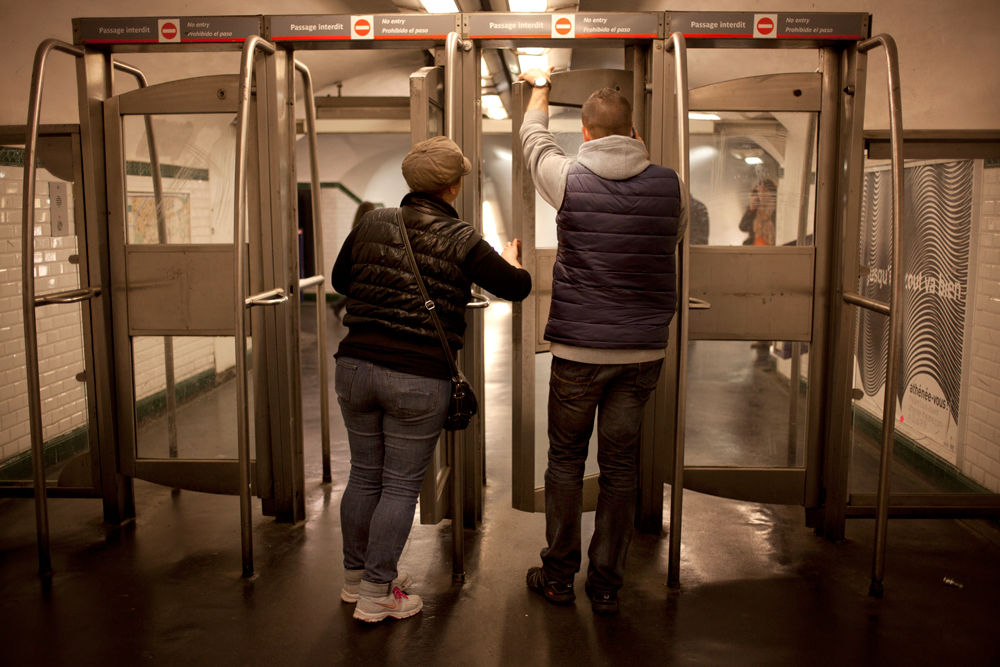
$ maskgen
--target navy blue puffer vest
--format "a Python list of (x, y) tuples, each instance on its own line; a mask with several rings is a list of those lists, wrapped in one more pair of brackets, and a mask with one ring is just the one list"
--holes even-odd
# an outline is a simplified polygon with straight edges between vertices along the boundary
[(658, 349), (667, 347), (669, 325), (676, 308), (676, 251), (681, 203), (679, 179), (672, 170), (652, 164), (637, 176), (618, 181), (601, 178), (577, 162), (569, 170), (565, 195), (556, 219), (558, 228), (558, 250), (554, 270), (551, 308), (545, 332), (545, 340), (578, 347), (613, 349)]

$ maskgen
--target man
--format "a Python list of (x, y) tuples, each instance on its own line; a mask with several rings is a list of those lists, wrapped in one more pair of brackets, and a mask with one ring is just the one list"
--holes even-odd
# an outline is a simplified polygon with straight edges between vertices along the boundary
[(646, 148), (632, 127), (631, 104), (618, 92), (607, 87), (594, 93), (582, 108), (584, 142), (576, 159), (567, 158), (547, 128), (550, 81), (547, 73), (533, 68), (519, 77), (534, 86), (520, 133), (527, 166), (543, 199), (557, 209), (558, 251), (553, 273), (552, 303), (545, 334), (553, 356), (548, 407), (549, 453), (545, 481), (547, 547), (541, 551), (542, 565), (528, 570), (527, 586), (554, 604), (572, 604), (575, 599), (573, 580), (581, 565), (582, 478), (596, 411), (598, 432), (599, 494), (585, 590), (596, 613), (616, 613), (634, 519), (640, 425), (645, 403), (658, 380), (668, 340), (668, 327), (676, 307), (675, 250), (687, 224), (685, 191), (674, 171), (649, 163)]

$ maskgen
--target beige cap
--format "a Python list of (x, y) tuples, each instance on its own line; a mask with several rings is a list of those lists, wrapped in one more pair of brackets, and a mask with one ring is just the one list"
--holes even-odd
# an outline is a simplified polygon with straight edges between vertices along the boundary
[(471, 162), (465, 157), (456, 143), (444, 136), (437, 136), (415, 144), (402, 162), (402, 174), (412, 192), (438, 192), (458, 182), (461, 177), (471, 172), (472, 168)]

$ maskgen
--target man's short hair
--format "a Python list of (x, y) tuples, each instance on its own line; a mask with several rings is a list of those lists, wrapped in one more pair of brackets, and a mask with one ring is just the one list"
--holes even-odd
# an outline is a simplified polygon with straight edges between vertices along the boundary
[(628, 100), (617, 90), (610, 88), (603, 88), (593, 93), (584, 104), (582, 108), (582, 124), (586, 127), (592, 138), (596, 139), (612, 135), (630, 136), (632, 125), (632, 107)]

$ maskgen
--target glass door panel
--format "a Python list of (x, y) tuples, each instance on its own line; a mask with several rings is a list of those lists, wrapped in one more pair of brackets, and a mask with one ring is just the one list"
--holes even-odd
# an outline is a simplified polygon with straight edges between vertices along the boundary
[[(804, 466), (807, 412), (808, 346), (811, 315), (812, 259), (793, 246), (812, 246), (815, 202), (815, 155), (817, 114), (798, 112), (726, 112), (700, 111), (691, 114), (691, 245), (716, 247), (720, 250), (693, 248), (691, 296), (710, 302), (716, 311), (693, 311), (688, 357), (685, 451), (685, 466), (755, 468), (800, 468)], [(766, 340), (762, 332), (784, 329), (791, 340)], [(785, 294), (798, 293), (803, 299), (780, 303)], [(800, 274), (794, 288), (787, 284), (791, 274)], [(787, 325), (793, 317), (803, 318), (797, 327)]]

